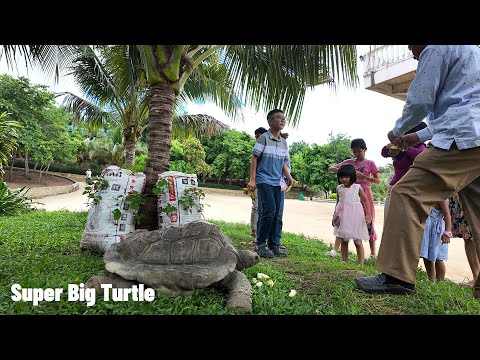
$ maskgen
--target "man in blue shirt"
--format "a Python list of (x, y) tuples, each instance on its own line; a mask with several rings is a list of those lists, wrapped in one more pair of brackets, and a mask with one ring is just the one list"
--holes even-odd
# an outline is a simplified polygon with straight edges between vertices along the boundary
[(286, 141), (280, 134), (281, 130), (285, 127), (286, 121), (283, 111), (278, 109), (274, 109), (267, 114), (267, 118), (270, 129), (258, 138), (254, 148), (251, 163), (250, 176), (250, 180), (247, 186), (250, 191), (257, 189), (259, 200), (259, 219), (257, 228), (256, 251), (261, 257), (272, 258), (276, 256), (284, 257), (288, 255), (279, 248), (281, 231), (283, 224), (282, 218), (284, 197), (281, 190), (280, 183), (284, 175), (291, 184), (295, 181), (290, 174), (286, 162), (288, 155), (288, 147)]
[[(396, 122), (394, 127), (388, 134), (389, 141), (401, 147), (408, 147), (431, 138), (428, 148), (416, 157), (411, 168), (401, 180), (394, 185), (391, 195), (376, 266), (382, 273), (376, 276), (358, 277), (354, 280), (363, 291), (374, 293), (413, 294), (423, 232), (426, 219), (433, 205), (449, 198), (458, 191), (460, 202), (471, 228), (478, 255), (480, 255), (480, 166), (480, 49), (473, 45), (408, 45), (415, 58), (419, 60), (415, 78), (407, 91), (407, 98), (402, 115)], [(428, 127), (415, 133), (402, 136), (407, 130), (420, 123), (427, 116)], [(475, 281), (474, 296), (480, 299), (480, 276)], [(451, 233), (445, 232), (445, 235), (451, 237)]]

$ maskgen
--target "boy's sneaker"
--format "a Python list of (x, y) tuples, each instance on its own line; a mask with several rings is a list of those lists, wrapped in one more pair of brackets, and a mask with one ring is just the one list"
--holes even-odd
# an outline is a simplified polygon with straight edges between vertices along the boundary
[(268, 249), (266, 245), (261, 245), (263, 246), (258, 246), (255, 250), (256, 253), (261, 257), (268, 258), (272, 258), (274, 257), (274, 253), (269, 249)]
[(339, 254), (333, 249), (325, 253), (325, 256), (335, 257)]
[(288, 256), (286, 252), (282, 251), (279, 247), (273, 247), (270, 249), (274, 256), (279, 257), (286, 257)]
[(279, 244), (279, 248), (283, 250), (287, 249), (285, 248), (287, 247), (283, 244)]

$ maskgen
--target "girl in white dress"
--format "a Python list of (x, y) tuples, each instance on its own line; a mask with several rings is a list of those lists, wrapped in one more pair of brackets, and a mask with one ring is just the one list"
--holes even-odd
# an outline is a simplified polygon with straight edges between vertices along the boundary
[(348, 262), (348, 243), (349, 239), (353, 239), (357, 252), (358, 264), (364, 264), (364, 250), (362, 240), (368, 241), (369, 239), (367, 224), (371, 223), (371, 218), (369, 204), (365, 193), (361, 186), (356, 183), (356, 171), (353, 165), (348, 164), (341, 167), (337, 173), (337, 178), (340, 185), (337, 188), (337, 204), (335, 210), (334, 217), (339, 214), (340, 220), (340, 224), (334, 224), (334, 235), (341, 240), (342, 261)]

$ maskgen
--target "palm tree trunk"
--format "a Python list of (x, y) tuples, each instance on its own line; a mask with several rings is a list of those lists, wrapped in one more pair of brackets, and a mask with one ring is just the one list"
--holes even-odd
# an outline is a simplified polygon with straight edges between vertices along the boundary
[(148, 155), (145, 169), (146, 181), (144, 192), (146, 196), (146, 202), (141, 210), (141, 214), (144, 215), (142, 222), (138, 228), (150, 230), (154, 230), (158, 228), (157, 209), (157, 196), (152, 194), (152, 190), (158, 179), (158, 174), (168, 170), (170, 161), (170, 153), (173, 113), (175, 101), (175, 93), (170, 84), (155, 84), (150, 86), (150, 94), (148, 128), (149, 132), (148, 143)]
[(125, 154), (126, 152), (125, 159), (125, 163), (130, 166), (134, 166), (135, 153), (135, 149), (136, 143), (132, 140), (130, 140), (130, 135), (129, 138), (125, 137), (124, 141), (125, 143)]

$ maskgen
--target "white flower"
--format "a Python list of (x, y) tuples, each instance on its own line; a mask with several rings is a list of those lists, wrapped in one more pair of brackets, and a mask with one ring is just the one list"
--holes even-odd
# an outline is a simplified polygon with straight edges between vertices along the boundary
[(262, 273), (257, 273), (257, 278), (261, 279), (262, 278), (268, 279), (271, 278), (267, 275)]
[(296, 290), (292, 289), (288, 295), (289, 297), (293, 297), (297, 294)]
[(266, 283), (266, 285), (271, 286), (275, 285), (274, 284), (274, 281), (271, 279), (269, 279)]
[(262, 287), (263, 285), (264, 284), (260, 281), (258, 281), (255, 285), (258, 287)]
[(254, 277), (253, 279), (252, 277), (252, 281), (255, 285), (259, 280), (258, 279)]

